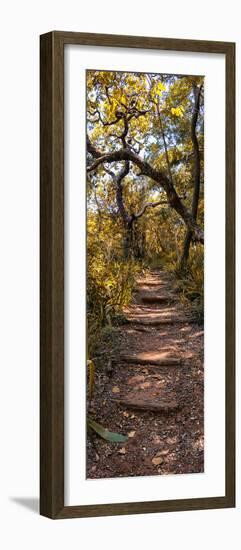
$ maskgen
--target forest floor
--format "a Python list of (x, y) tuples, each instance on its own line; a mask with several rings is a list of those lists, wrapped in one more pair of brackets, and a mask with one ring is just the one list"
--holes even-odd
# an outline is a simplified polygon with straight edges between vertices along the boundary
[(109, 350), (108, 370), (103, 364), (96, 369), (95, 393), (88, 410), (91, 417), (108, 429), (129, 436), (125, 443), (112, 443), (102, 439), (91, 431), (87, 444), (87, 478), (110, 478), (117, 477), (193, 473), (204, 472), (204, 384), (203, 361), (204, 336), (203, 328), (194, 322), (181, 303), (174, 289), (174, 280), (172, 274), (155, 270), (139, 278), (131, 304), (123, 312), (127, 322), (117, 327), (113, 327), (115, 347)]

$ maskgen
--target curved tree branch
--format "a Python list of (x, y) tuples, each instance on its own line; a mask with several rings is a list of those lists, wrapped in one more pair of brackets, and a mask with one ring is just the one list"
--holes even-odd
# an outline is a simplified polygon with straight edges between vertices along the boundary
[(168, 202), (166, 201), (160, 201), (162, 200), (155, 202), (149, 202), (145, 203), (139, 212), (135, 214), (133, 214), (134, 219), (137, 219), (141, 217), (145, 212), (147, 208), (156, 208), (157, 206), (164, 205), (168, 205)]
[(97, 150), (87, 136), (87, 150), (96, 160), (91, 165), (87, 167), (87, 172), (90, 172), (96, 169), (100, 165), (104, 163), (111, 163), (125, 160), (126, 161), (130, 161), (140, 168), (141, 173), (152, 179), (160, 185), (166, 192), (168, 203), (181, 217), (186, 225), (192, 232), (194, 239), (204, 244), (204, 234), (202, 229), (198, 225), (194, 219), (192, 214), (182, 202), (168, 176), (161, 170), (157, 170), (130, 149), (126, 147), (110, 153), (103, 153)]

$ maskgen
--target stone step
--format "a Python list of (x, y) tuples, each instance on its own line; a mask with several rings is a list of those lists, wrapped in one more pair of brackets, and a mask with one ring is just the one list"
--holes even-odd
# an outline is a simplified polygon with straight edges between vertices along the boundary
[(120, 360), (126, 363), (134, 364), (139, 365), (146, 365), (167, 366), (181, 366), (181, 359), (176, 357), (164, 356), (166, 355), (162, 353), (146, 352), (142, 352), (134, 355), (120, 354)]
[(168, 303), (173, 302), (174, 298), (174, 296), (168, 294), (164, 295), (149, 294), (147, 293), (148, 294), (143, 294), (140, 299), (141, 299), (141, 302), (147, 304), (164, 304)]
[(111, 400), (118, 404), (127, 408), (133, 409), (144, 410), (155, 412), (171, 412), (177, 410), (179, 406), (178, 402), (174, 399), (167, 399), (163, 398), (157, 399), (146, 399), (141, 396), (138, 396), (134, 398), (127, 398), (129, 397), (118, 399), (115, 398)]
[(143, 289), (151, 290), (154, 292), (156, 292), (168, 289), (169, 290), (174, 287), (170, 283), (170, 281), (160, 282), (151, 282), (143, 281), (136, 284), (136, 289), (143, 292), (145, 290)]
[(144, 317), (140, 318), (136, 317), (126, 317), (127, 324), (128, 323), (130, 323), (138, 325), (151, 326), (158, 326), (174, 324), (184, 324), (187, 322), (186, 319), (181, 318), (177, 317), (169, 318), (154, 318)]
[(156, 328), (157, 327), (148, 327), (141, 325), (133, 325), (133, 326), (129, 324), (128, 327), (128, 333), (134, 333), (134, 332), (138, 334), (141, 333), (145, 333), (151, 336), (152, 336)]

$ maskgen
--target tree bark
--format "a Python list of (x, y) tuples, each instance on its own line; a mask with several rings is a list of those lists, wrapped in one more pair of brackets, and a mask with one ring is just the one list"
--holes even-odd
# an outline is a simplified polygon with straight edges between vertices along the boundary
[[(196, 128), (199, 114), (200, 106), (200, 98), (202, 86), (198, 87), (193, 83), (194, 101), (194, 107), (191, 125), (191, 138), (193, 146), (193, 174), (194, 184), (192, 204), (192, 216), (195, 222), (197, 218), (199, 198), (200, 194), (200, 154), (198, 141), (196, 132)], [(191, 242), (193, 236), (193, 232), (191, 228), (188, 228), (185, 236), (182, 255), (180, 263), (180, 267), (181, 271), (185, 270), (188, 261)]]
[(130, 219), (125, 225), (125, 231), (124, 244), (124, 248), (123, 253), (124, 251), (124, 256), (125, 260), (126, 260), (132, 256), (133, 238), (133, 219)]

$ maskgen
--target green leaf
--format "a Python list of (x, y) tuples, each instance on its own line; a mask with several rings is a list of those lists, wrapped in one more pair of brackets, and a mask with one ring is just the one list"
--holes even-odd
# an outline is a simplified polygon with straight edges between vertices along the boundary
[(106, 440), (111, 442), (122, 443), (126, 441), (127, 441), (128, 437), (114, 432), (111, 432), (98, 423), (89, 417), (87, 420), (88, 427), (92, 428), (99, 436)]

